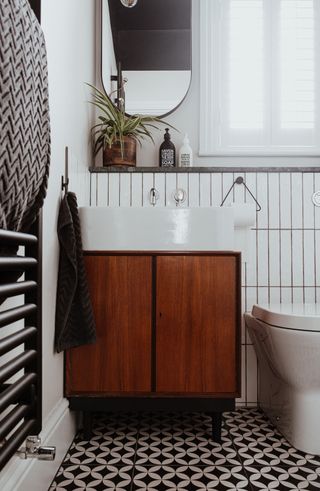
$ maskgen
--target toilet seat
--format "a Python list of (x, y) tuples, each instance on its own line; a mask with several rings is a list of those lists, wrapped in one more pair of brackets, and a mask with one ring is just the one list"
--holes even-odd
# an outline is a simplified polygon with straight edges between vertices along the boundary
[(254, 305), (252, 309), (252, 316), (258, 320), (262, 321), (272, 326), (293, 330), (306, 331), (320, 332), (320, 304), (310, 303), (291, 304), (285, 303), (287, 304), (270, 304)]

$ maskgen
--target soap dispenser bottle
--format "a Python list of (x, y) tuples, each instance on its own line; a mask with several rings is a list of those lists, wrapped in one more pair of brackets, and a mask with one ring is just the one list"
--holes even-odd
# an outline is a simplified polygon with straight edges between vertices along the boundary
[(176, 165), (176, 152), (175, 147), (171, 140), (171, 136), (169, 132), (169, 128), (166, 128), (166, 132), (164, 136), (164, 141), (161, 145), (159, 151), (159, 166), (162, 167), (175, 167)]
[(193, 153), (192, 149), (190, 145), (189, 139), (187, 134), (185, 134), (184, 138), (183, 143), (179, 151), (179, 166), (182, 167), (192, 167), (193, 163)]

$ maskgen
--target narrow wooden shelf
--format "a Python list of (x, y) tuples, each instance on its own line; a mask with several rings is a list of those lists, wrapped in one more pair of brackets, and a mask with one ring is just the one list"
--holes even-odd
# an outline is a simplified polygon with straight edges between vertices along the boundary
[(309, 173), (320, 172), (320, 167), (315, 166), (313, 167), (212, 167), (179, 167), (171, 168), (149, 167), (97, 167), (93, 166), (88, 168), (90, 173), (199, 173), (258, 173), (283, 173), (281, 172), (290, 173)]

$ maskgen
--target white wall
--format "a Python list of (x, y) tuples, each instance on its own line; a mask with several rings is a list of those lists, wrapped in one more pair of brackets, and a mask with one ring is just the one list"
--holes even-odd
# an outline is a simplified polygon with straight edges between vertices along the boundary
[(87, 168), (90, 161), (89, 130), (92, 124), (91, 107), (85, 102), (90, 98), (84, 82), (95, 83), (95, 2), (91, 0), (42, 0), (42, 24), (46, 40), (48, 53), (50, 108), (52, 136), (52, 156), (48, 192), (43, 211), (43, 422), (43, 435), (48, 444), (57, 446), (58, 455), (54, 463), (29, 461), (24, 462), (14, 457), (1, 474), (0, 489), (4, 491), (43, 491), (48, 488), (63, 456), (71, 442), (74, 432), (73, 420), (67, 408), (67, 403), (63, 398), (63, 355), (54, 353), (55, 302), (59, 249), (56, 231), (58, 211), (61, 195), (61, 176), (64, 172), (64, 157), (65, 145), (70, 147), (70, 189), (77, 192), (79, 204), (87, 204), (89, 199), (89, 178)]

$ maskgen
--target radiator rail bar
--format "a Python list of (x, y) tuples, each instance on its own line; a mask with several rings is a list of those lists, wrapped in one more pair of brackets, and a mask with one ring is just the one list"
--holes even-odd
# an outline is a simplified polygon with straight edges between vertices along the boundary
[(22, 282), (13, 283), (9, 283), (4, 285), (0, 285), (0, 298), (3, 297), (7, 298), (22, 294), (26, 294), (25, 293), (37, 288), (37, 283), (34, 281), (20, 281)]
[[(25, 440), (31, 440), (31, 437), (40, 433), (42, 428), (42, 276), (42, 219), (41, 212), (28, 234), (0, 229), (0, 471), (18, 450)], [(21, 452), (20, 456), (27, 458), (27, 453)], [(6, 299), (11, 299), (9, 304)]]
[(1, 327), (5, 326), (22, 319), (32, 314), (37, 311), (37, 306), (34, 304), (28, 304), (18, 307), (16, 307), (0, 313), (0, 327)]
[(25, 351), (9, 361), (0, 368), (0, 384), (7, 380), (12, 376), (18, 372), (23, 368), (24, 368), (29, 364), (36, 358), (37, 354), (36, 350), (27, 350)]
[(37, 329), (34, 327), (27, 327), (19, 331), (0, 340), (0, 356), (8, 352), (17, 347), (23, 343), (27, 340), (33, 337), (37, 334)]

